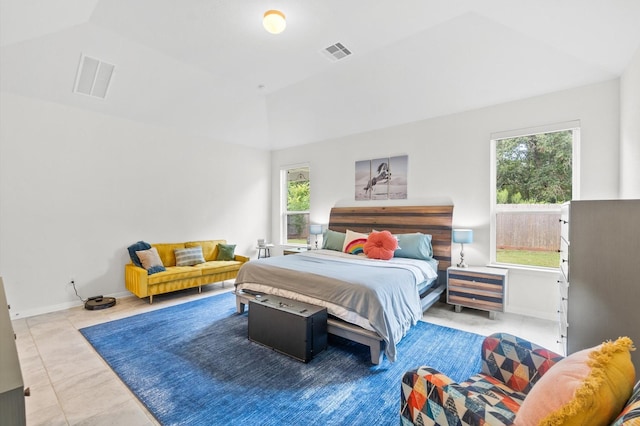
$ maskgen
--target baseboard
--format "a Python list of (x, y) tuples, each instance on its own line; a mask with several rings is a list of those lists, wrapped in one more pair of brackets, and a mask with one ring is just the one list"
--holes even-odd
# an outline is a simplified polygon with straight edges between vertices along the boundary
[(557, 312), (551, 312), (535, 310), (524, 308), (514, 308), (509, 306), (506, 308), (506, 312), (526, 316), (546, 320), (557, 322), (558, 320)]
[[(84, 306), (84, 302), (77, 300), (64, 303), (31, 309), (20, 312), (11, 312), (12, 316), (11, 317), (12, 320), (31, 317), (39, 315), (51, 313), (68, 309), (80, 306)], [(119, 298), (132, 297), (134, 296), (131, 293), (127, 291), (117, 293), (105, 295), (103, 296)]]

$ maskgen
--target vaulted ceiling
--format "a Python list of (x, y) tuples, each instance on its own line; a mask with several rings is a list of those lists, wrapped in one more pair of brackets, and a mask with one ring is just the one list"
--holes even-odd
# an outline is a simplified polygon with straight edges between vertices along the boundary
[[(636, 0), (307, 0), (0, 0), (0, 87), (2, 91), (154, 125), (171, 127), (215, 140), (266, 149), (283, 148), (462, 111), (617, 78), (640, 47), (640, 2)], [(115, 71), (105, 100), (73, 93), (79, 61), (83, 54), (115, 65)], [(261, 27), (262, 13), (276, 7), (287, 15), (287, 29), (280, 35), (271, 35)], [(353, 53), (345, 59), (333, 62), (320, 52), (338, 41)]]

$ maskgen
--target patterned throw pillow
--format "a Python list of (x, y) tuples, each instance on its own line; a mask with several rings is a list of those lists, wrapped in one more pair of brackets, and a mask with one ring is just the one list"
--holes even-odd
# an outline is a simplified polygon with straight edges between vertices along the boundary
[(342, 251), (346, 253), (357, 255), (358, 254), (364, 254), (364, 245), (366, 242), (369, 234), (360, 233), (349, 230), (346, 230), (346, 234), (344, 242)]
[(229, 261), (234, 260), (234, 253), (236, 245), (234, 244), (218, 244), (218, 252), (217, 259), (215, 260), (222, 261)]
[(175, 249), (174, 251), (176, 259), (176, 266), (191, 266), (205, 262), (203, 254), (202, 247), (196, 245), (196, 247), (181, 249)]
[(163, 264), (155, 247), (151, 247), (151, 248), (147, 250), (135, 251), (140, 260), (143, 268), (147, 270), (148, 274), (149, 275), (160, 272), (165, 271), (166, 269)]

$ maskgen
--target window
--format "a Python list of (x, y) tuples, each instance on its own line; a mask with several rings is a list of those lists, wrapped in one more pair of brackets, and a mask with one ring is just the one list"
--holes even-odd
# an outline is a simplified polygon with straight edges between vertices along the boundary
[(560, 230), (560, 205), (577, 197), (577, 166), (576, 162), (579, 143), (579, 122), (572, 122), (519, 133), (492, 135), (492, 167), (493, 171), (492, 198), (492, 262), (532, 267), (557, 268), (559, 264)]
[(298, 167), (287, 168), (282, 170), (281, 177), (283, 192), (282, 236), (281, 240), (283, 244), (296, 245), (307, 245), (309, 236), (310, 185), (308, 166), (296, 166)]

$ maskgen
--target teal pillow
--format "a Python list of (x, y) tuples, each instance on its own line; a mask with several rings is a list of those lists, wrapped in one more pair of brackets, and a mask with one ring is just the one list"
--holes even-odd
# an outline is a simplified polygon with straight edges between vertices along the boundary
[(234, 253), (236, 245), (234, 244), (218, 244), (218, 254), (216, 260), (221, 261), (227, 261), (234, 260)]
[(416, 233), (412, 233), (410, 234), (395, 234), (398, 240), (398, 248), (394, 253), (394, 257), (413, 258), (413, 259), (428, 260), (433, 257), (433, 251), (431, 242), (432, 236), (428, 234)]
[(344, 241), (347, 233), (338, 232), (327, 229), (323, 235), (323, 243), (322, 248), (325, 249), (337, 251), (342, 251), (343, 249)]

